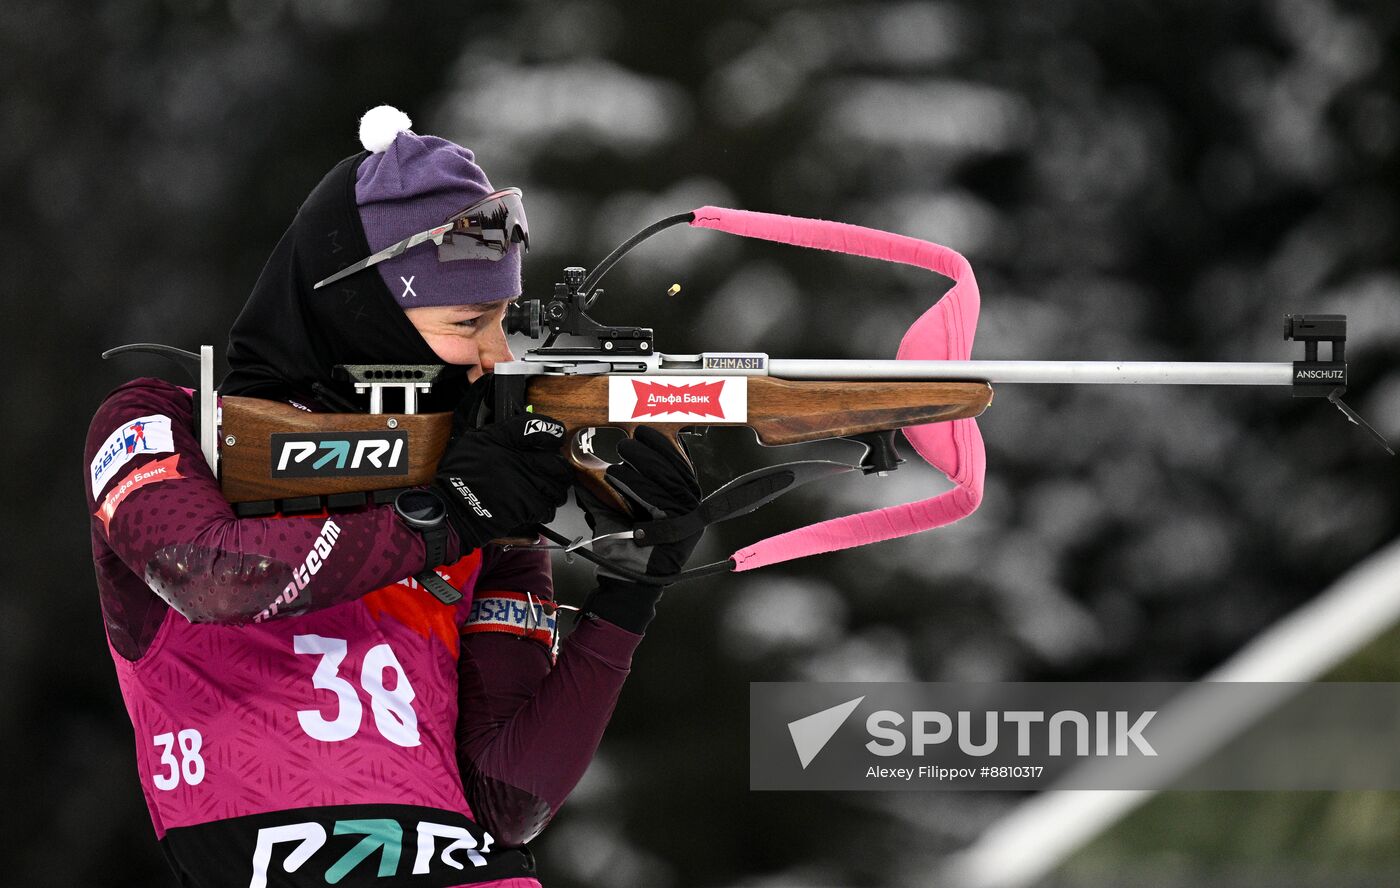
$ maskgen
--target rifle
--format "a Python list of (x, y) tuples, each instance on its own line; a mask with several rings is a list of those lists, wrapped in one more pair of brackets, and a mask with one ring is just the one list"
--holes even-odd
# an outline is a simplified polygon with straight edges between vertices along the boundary
[[(1290, 363), (1015, 361), (970, 360), (980, 296), (965, 258), (938, 244), (841, 223), (706, 207), (658, 221), (623, 243), (593, 269), (569, 267), (549, 298), (514, 302), (507, 311), (506, 332), (546, 340), (516, 361), (496, 365), (490, 401), (483, 403), (475, 423), (535, 411), (565, 423), (568, 457), (589, 489), (625, 509), (624, 501), (602, 480), (607, 465), (592, 452), (594, 430), (611, 425), (629, 434), (642, 422), (656, 427), (675, 443), (682, 429), (725, 424), (747, 425), (765, 446), (845, 438), (865, 445), (857, 463), (807, 460), (766, 467), (733, 479), (705, 497), (696, 514), (638, 524), (634, 538), (645, 545), (681, 538), (708, 524), (749, 513), (798, 486), (849, 472), (884, 475), (901, 465), (893, 433), (901, 429), (917, 453), (952, 480), (956, 488), (927, 500), (831, 519), (760, 541), (714, 564), (684, 571), (666, 581), (730, 570), (746, 570), (812, 554), (903, 536), (956, 521), (976, 509), (981, 497), (986, 458), (975, 419), (992, 401), (994, 383), (1289, 385), (1295, 397), (1324, 397), (1393, 452), (1386, 441), (1340, 399), (1347, 386), (1345, 315), (1286, 315), (1284, 337), (1304, 344), (1304, 359)], [(656, 352), (652, 328), (602, 325), (586, 312), (603, 294), (596, 284), (625, 253), (660, 230), (679, 224), (915, 265), (951, 278), (955, 285), (908, 330), (895, 360), (790, 360), (759, 353), (711, 352), (678, 356)], [(226, 496), (241, 516), (318, 512), (387, 501), (402, 488), (429, 483), (451, 433), (453, 415), (417, 413), (417, 392), (430, 390), (440, 367), (407, 365), (353, 365), (339, 368), (369, 400), (369, 412), (307, 413), (285, 404), (235, 396), (221, 399), (221, 425), (213, 410), (211, 346), (200, 355), (143, 343), (109, 351), (147, 350), (198, 361), (201, 381), (201, 441)], [(542, 527), (541, 534), (559, 546), (598, 562), (584, 545)], [(385, 395), (402, 397), (402, 413), (384, 413)], [(555, 345), (562, 336), (583, 337), (584, 345)], [(1326, 361), (1317, 352), (1323, 342), (1331, 347)]]

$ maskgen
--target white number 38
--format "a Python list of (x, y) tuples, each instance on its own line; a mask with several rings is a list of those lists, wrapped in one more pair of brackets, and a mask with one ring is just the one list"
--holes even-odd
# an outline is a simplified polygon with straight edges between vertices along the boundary
[[(312, 687), (334, 693), (339, 706), (332, 719), (318, 709), (298, 710), (298, 719), (304, 731), (314, 739), (326, 742), (342, 741), (355, 735), (361, 726), (363, 711), (362, 703), (353, 685), (337, 673), (348, 651), (346, 640), (315, 635), (295, 635), (293, 639), (295, 653), (321, 655), (312, 677)], [(412, 706), (415, 694), (399, 661), (387, 643), (381, 643), (369, 649), (363, 658), (360, 679), (361, 686), (368, 695), (375, 724), (382, 736), (399, 747), (414, 747), (420, 745), (417, 715)], [(392, 691), (385, 687), (385, 671), (393, 671), (395, 681)]]
[[(167, 768), (167, 772), (153, 775), (153, 783), (156, 789), (166, 791), (174, 790), (180, 784), (182, 776), (186, 785), (195, 786), (202, 782), (205, 775), (205, 764), (200, 752), (202, 745), (202, 735), (196, 729), (184, 729), (176, 733), (168, 732), (153, 736), (154, 745), (161, 748), (160, 763)], [(177, 759), (173, 753), (178, 742), (181, 757)]]

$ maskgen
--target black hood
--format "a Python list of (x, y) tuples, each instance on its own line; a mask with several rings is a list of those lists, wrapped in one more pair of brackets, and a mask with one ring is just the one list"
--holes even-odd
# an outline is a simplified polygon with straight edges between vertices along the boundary
[[(312, 290), (315, 283), (370, 254), (355, 202), (356, 169), (368, 153), (362, 152), (338, 163), (311, 192), (272, 253), (232, 329), (226, 356), (231, 369), (220, 385), (221, 394), (280, 400), (321, 401), (313, 394), (312, 384), (319, 382), (352, 403), (368, 406), (367, 396), (355, 395), (351, 383), (333, 377), (334, 365), (364, 363), (443, 364), (408, 319), (375, 269), (367, 269), (320, 290)], [(466, 366), (447, 366), (430, 394), (420, 399), (421, 412), (452, 411), (466, 386)]]

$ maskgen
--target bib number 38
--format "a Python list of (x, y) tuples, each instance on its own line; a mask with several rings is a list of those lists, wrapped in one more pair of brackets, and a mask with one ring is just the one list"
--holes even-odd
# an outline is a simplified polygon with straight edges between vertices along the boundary
[[(181, 781), (190, 786), (196, 786), (203, 781), (205, 774), (205, 763), (200, 753), (203, 741), (201, 733), (195, 729), (185, 729), (178, 732), (167, 732), (152, 737), (154, 745), (161, 750), (159, 762), (165, 769), (163, 773), (154, 773), (152, 781), (155, 788), (162, 791), (171, 791), (180, 785)], [(179, 758), (175, 754), (178, 746)]]
[[(311, 738), (325, 742), (336, 742), (348, 739), (358, 733), (363, 720), (363, 707), (359, 693), (353, 684), (339, 674), (339, 669), (348, 652), (346, 639), (311, 635), (295, 635), (293, 639), (295, 653), (301, 655), (319, 655), (320, 659), (311, 677), (313, 688), (335, 694), (336, 706), (333, 716), (320, 709), (299, 710), (297, 714), (301, 727)], [(404, 670), (389, 644), (381, 643), (369, 649), (364, 655), (360, 672), (360, 688), (368, 697), (375, 726), (384, 738), (401, 747), (414, 747), (421, 744), (417, 716), (412, 704), (415, 694)], [(393, 673), (392, 682), (386, 682), (386, 673)]]

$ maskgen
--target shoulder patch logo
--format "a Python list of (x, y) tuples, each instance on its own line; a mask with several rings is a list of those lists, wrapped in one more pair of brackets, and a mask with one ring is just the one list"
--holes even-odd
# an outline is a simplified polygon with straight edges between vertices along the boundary
[(98, 497), (106, 484), (122, 466), (135, 457), (146, 454), (167, 453), (175, 451), (170, 417), (163, 415), (148, 415), (129, 421), (112, 432), (98, 450), (90, 466), (90, 478), (94, 500)]
[(110, 536), (110, 522), (119, 506), (134, 492), (150, 484), (183, 477), (178, 470), (179, 453), (171, 456), (142, 466), (129, 473), (118, 485), (108, 492), (95, 515), (103, 522), (104, 529)]

